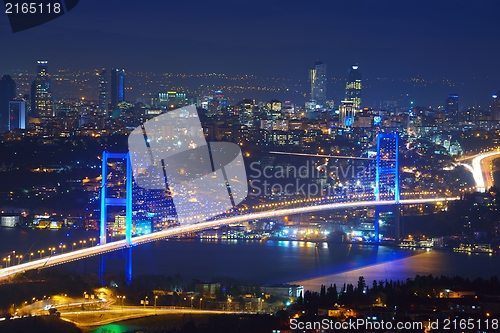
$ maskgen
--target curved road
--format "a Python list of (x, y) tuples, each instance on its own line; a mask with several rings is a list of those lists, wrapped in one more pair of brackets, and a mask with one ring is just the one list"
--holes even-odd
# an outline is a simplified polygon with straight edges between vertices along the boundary
[(481, 192), (483, 192), (494, 185), (494, 183), (491, 166), (493, 160), (499, 158), (500, 158), (500, 151), (493, 151), (491, 152), (483, 153), (473, 158), (472, 163), (472, 171), (476, 185), (476, 189)]
[[(122, 321), (130, 319), (140, 318), (150, 316), (172, 314), (195, 315), (217, 315), (240, 314), (243, 312), (215, 310), (204, 310), (180, 308), (176, 309), (170, 309), (159, 307), (155, 309), (151, 307), (144, 308), (140, 307), (130, 307), (132, 306), (120, 307), (116, 306), (110, 309), (82, 311), (70, 312), (61, 312), (61, 319), (73, 323), (79, 327), (94, 327)], [(90, 315), (95, 315), (97, 314), (108, 315), (115, 314), (116, 316), (96, 321), (95, 320), (86, 322), (78, 319), (80, 314), (82, 317)], [(252, 315), (257, 313), (248, 313)]]

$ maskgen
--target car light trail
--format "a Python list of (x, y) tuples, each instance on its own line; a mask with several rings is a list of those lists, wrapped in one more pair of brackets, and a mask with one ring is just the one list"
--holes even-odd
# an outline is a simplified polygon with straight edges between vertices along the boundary
[(482, 163), (483, 159), (495, 156), (497, 155), (500, 156), (500, 152), (499, 151), (495, 151), (493, 152), (485, 153), (475, 157), (472, 161), (473, 176), (476, 184), (476, 189), (481, 192), (484, 192), (486, 189), (486, 184), (485, 180), (484, 173), (488, 173), (488, 170), (483, 170), (482, 165)]

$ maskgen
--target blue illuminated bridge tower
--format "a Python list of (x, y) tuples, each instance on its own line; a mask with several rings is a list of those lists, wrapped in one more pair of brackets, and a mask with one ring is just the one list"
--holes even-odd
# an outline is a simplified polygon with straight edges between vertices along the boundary
[(400, 175), (399, 152), (400, 139), (398, 133), (379, 133), (377, 137), (377, 152), (375, 164), (375, 186), (374, 193), (376, 201), (395, 201), (395, 207), (385, 206), (383, 211), (381, 206), (375, 206), (374, 227), (375, 241), (380, 242), (380, 228), (381, 224), (380, 217), (381, 213), (385, 212), (392, 216), (392, 223), (384, 223), (385, 232), (388, 232), (397, 239), (400, 237), (400, 225), (399, 221), (400, 211), (399, 207), (400, 197)]
[[(130, 286), (132, 279), (132, 250), (131, 246), (132, 228), (132, 197), (133, 193), (132, 188), (133, 183), (132, 172), (132, 167), (130, 161), (129, 153), (112, 153), (104, 151), (102, 155), (102, 162), (101, 171), (102, 171), (101, 194), (100, 231), (99, 244), (107, 244), (107, 219), (108, 207), (113, 206), (118, 206), (125, 207), (125, 236), (127, 249), (123, 250), (123, 254), (125, 257), (125, 275), (126, 283)], [(112, 180), (108, 173), (108, 168), (109, 160), (114, 161), (124, 169), (125, 177), (125, 196), (119, 194), (121, 193), (113, 193)], [(99, 281), (104, 284), (104, 275), (106, 271), (106, 255), (100, 255)]]
[[(118, 221), (124, 220), (124, 225), (118, 225), (119, 232), (125, 230), (125, 241), (127, 248), (120, 251), (105, 254), (100, 256), (99, 278), (103, 284), (107, 258), (125, 259), (125, 278), (128, 285), (132, 281), (132, 234), (137, 235), (147, 234), (171, 226), (175, 219), (175, 210), (171, 197), (167, 195), (165, 190), (153, 190), (141, 188), (135, 182), (132, 173), (132, 167), (129, 153), (113, 153), (104, 151), (102, 155), (102, 172), (101, 195), (100, 230), (99, 244), (103, 245), (109, 242), (111, 229), (108, 225), (108, 214), (114, 207), (119, 207), (118, 211), (125, 211), (125, 216), (118, 216)], [(117, 212), (116, 208), (113, 212)]]

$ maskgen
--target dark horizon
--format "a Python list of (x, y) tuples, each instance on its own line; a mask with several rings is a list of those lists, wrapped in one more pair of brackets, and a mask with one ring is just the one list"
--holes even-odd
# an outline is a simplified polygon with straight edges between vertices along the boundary
[[(500, 78), (494, 74), (499, 70), (496, 56), (500, 51), (500, 45), (494, 43), (500, 27), (495, 15), (500, 8), (500, 3), (490, 0), (473, 3), (469, 1), (394, 1), (388, 0), (320, 1), (238, 1), (219, 0), (208, 3), (197, 0), (173, 3), (156, 0), (141, 2), (111, 0), (106, 2), (82, 1), (72, 11), (49, 23), (18, 33), (12, 33), (6, 14), (0, 15), (1, 45), (10, 51), (2, 55), (0, 74), (10, 74), (19, 69), (34, 72), (36, 60), (47, 59), (52, 69), (65, 68), (73, 70), (101, 68), (124, 68), (128, 71), (143, 71), (183, 73), (225, 73), (230, 76), (238, 74), (250, 74), (262, 77), (287, 77), (307, 85), (308, 71), (318, 59), (327, 64), (328, 78), (346, 78), (349, 67), (355, 63), (359, 64), (365, 87), (363, 97), (370, 107), (376, 100), (386, 100), (402, 94), (413, 94), (417, 106), (442, 104), (449, 94), (456, 93), (460, 96), (460, 107), (489, 104), (492, 94), (500, 90)], [(440, 82), (412, 89), (408, 86), (383, 87), (378, 84), (377, 77), (395, 81), (415, 78)], [(336, 93), (331, 81), (326, 94), (338, 103), (343, 92)]]

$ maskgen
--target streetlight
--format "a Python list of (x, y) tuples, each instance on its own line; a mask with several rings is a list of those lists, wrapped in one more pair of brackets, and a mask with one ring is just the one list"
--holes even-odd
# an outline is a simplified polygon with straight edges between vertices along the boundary
[(40, 259), (41, 259), (44, 252), (44, 250), (40, 250), (36, 251), (40, 254)]
[(89, 241), (91, 241), (92, 245), (93, 248), (94, 245), (95, 240), (96, 242), (96, 238), (90, 238)]
[(191, 302), (191, 308), (193, 308), (193, 301), (194, 297), (193, 296), (190, 298)]
[(202, 302), (203, 298), (200, 298), (200, 311), (202, 308)]
[(51, 252), (56, 250), (56, 248), (54, 247), (50, 247), (48, 248), (49, 254), (50, 255), (54, 254)]
[(118, 299), (121, 299), (122, 310), (123, 312), (123, 305), (124, 299), (127, 297), (123, 296), (117, 296)]
[(231, 304), (232, 300), (231, 298), (228, 298), (227, 310), (229, 311), (230, 309)]
[(72, 252), (74, 250), (74, 246), (76, 246), (76, 242), (73, 242), (72, 245)]
[(148, 305), (148, 296), (146, 296), (144, 300), (141, 300), (141, 304), (145, 305), (144, 306), (144, 311), (147, 303)]
[(62, 255), (64, 252), (64, 248), (65, 250), (66, 246), (65, 244), (60, 244), (59, 247), (61, 250)]
[(84, 246), (85, 243), (86, 245), (86, 240), (80, 240), (79, 242), (82, 246), (82, 250)]
[(158, 296), (156, 295), (155, 297), (154, 304), (155, 314), (156, 312), (156, 307)]
[(16, 255), (16, 259), (18, 260), (17, 263), (19, 265), (23, 257), (23, 255)]
[(35, 254), (34, 253), (30, 253), (29, 261), (31, 261), (31, 257)]

